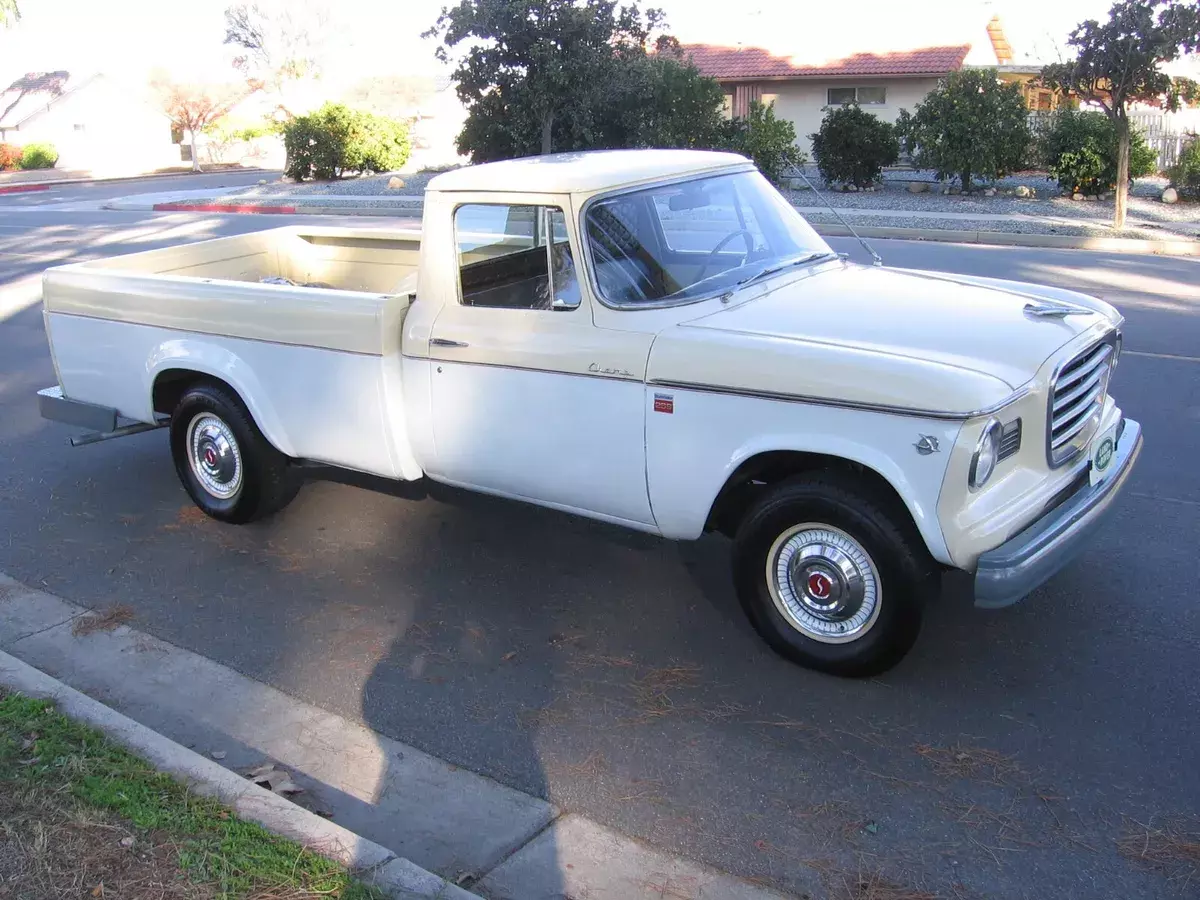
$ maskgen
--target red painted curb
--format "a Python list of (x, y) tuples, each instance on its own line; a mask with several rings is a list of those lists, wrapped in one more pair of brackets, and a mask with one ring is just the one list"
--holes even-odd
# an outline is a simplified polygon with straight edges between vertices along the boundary
[(48, 190), (51, 185), (47, 183), (37, 183), (35, 184), (24, 184), (4, 185), (0, 186), (0, 194), (40, 191)]
[(296, 214), (296, 206), (271, 206), (249, 205), (213, 204), (161, 203), (152, 205), (152, 211), (220, 212), (225, 213), (250, 214)]

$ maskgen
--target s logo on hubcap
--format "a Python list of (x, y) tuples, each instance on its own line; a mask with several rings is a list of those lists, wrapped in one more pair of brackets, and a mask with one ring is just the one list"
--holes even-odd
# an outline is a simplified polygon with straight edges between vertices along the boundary
[(809, 593), (814, 599), (821, 600), (827, 600), (830, 596), (832, 589), (832, 583), (830, 578), (822, 572), (813, 572), (808, 576), (807, 583), (807, 588)]

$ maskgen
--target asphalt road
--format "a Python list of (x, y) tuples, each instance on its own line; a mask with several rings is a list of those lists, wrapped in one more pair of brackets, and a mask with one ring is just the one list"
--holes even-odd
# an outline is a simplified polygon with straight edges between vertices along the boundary
[(32, 394), (54, 380), (38, 307), (4, 313), (4, 285), (56, 262), (277, 225), (287, 219), (64, 212), (0, 209), (0, 570), (86, 605), (130, 604), (139, 627), (387, 734), (667, 848), (730, 871), (798, 890), (813, 866), (825, 875), (832, 897), (868, 897), (860, 882), (922, 888), (944, 898), (1170, 898), (1200, 892), (1200, 875), (1180, 865), (1153, 872), (1119, 854), (1117, 840), (1200, 811), (1200, 620), (1196, 586), (1200, 576), (1200, 260), (877, 241), (888, 264), (1042, 281), (1088, 291), (1117, 304), (1128, 315), (1125, 352), (1112, 389), (1127, 412), (1145, 425), (1146, 451), (1111, 522), (1078, 562), (1012, 610), (987, 613), (970, 607), (962, 578), (949, 577), (913, 654), (887, 676), (863, 682), (837, 680), (796, 668), (768, 652), (741, 616), (727, 576), (728, 546), (719, 538), (677, 545), (542, 510), (436, 487), (396, 486), (354, 478), (313, 481), (277, 519), (243, 528), (221, 526), (197, 513), (176, 481), (162, 432), (70, 450), (65, 428), (39, 420)]

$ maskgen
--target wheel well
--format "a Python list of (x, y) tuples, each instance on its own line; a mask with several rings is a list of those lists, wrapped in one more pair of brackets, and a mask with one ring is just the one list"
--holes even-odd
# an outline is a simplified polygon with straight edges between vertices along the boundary
[(891, 483), (874, 469), (857, 462), (830, 455), (798, 451), (770, 451), (761, 453), (746, 460), (731, 474), (714, 501), (705, 528), (733, 537), (746, 510), (765, 489), (790, 477), (816, 471), (834, 471), (847, 473), (858, 479), (895, 514), (903, 516), (902, 522), (916, 526), (905, 503)]
[(155, 377), (152, 389), (152, 403), (154, 412), (170, 416), (173, 413), (184, 393), (191, 388), (200, 384), (210, 384), (222, 387), (239, 396), (233, 387), (221, 379), (198, 371), (185, 369), (165, 369)]

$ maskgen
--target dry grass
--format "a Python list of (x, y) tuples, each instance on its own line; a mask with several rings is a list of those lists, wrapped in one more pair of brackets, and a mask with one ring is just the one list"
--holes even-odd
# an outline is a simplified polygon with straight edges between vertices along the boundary
[(935, 775), (950, 779), (966, 779), (991, 784), (1008, 786), (1029, 784), (1031, 779), (1028, 773), (1016, 762), (1015, 758), (990, 749), (959, 744), (948, 747), (938, 747), (917, 743), (913, 749), (932, 766)]
[(122, 625), (126, 625), (135, 618), (133, 608), (123, 604), (110, 606), (107, 610), (90, 612), (75, 619), (72, 629), (73, 636), (81, 637), (100, 632), (110, 632)]
[(939, 900), (938, 895), (924, 890), (900, 884), (890, 879), (876, 869), (861, 870), (853, 876), (842, 874), (828, 878), (831, 895), (836, 900)]
[(1200, 880), (1200, 820), (1193, 818), (1173, 818), (1143, 823), (1132, 820), (1127, 821), (1125, 833), (1116, 841), (1118, 851), (1125, 857), (1187, 886), (1195, 880)]
[(0, 796), (0, 896), (36, 900), (55, 900), (72, 897), (125, 898), (157, 898), (161, 900), (204, 900), (216, 896), (212, 886), (200, 885), (180, 876), (177, 845), (160, 833), (136, 833), (114, 817), (88, 813), (60, 796), (20, 789)]
[(698, 682), (700, 667), (689, 665), (676, 665), (649, 670), (633, 680), (630, 686), (634, 705), (638, 713), (632, 721), (636, 723), (650, 722), (675, 712), (695, 710), (694, 708), (680, 704), (676, 692), (695, 687)]

